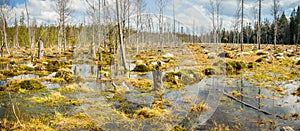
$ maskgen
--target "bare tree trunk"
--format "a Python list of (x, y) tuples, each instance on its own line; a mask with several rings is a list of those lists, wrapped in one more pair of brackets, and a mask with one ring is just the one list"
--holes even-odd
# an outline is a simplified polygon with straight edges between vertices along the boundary
[(39, 39), (38, 44), (38, 59), (43, 59), (44, 47), (44, 45), (42, 39)]
[(154, 88), (153, 90), (158, 91), (164, 91), (163, 87), (162, 76), (161, 72), (158, 65), (156, 65), (152, 72), (153, 76)]
[(279, 0), (273, 0), (273, 9), (272, 13), (274, 17), (274, 51), (276, 49), (277, 39), (277, 33), (278, 25), (277, 21), (278, 17), (277, 19), (278, 15), (277, 17), (279, 9)]
[(257, 37), (258, 37), (257, 41), (258, 45), (258, 49), (260, 49), (261, 39), (261, 0), (259, 0), (259, 12), (258, 25), (258, 30)]
[(242, 12), (241, 17), (242, 15), (241, 22), (241, 51), (243, 51), (244, 35), (243, 31), (244, 23), (244, 0), (242, 0), (242, 4), (241, 2), (242, 6), (241, 10), (242, 8)]
[(127, 70), (128, 70), (126, 60), (126, 58), (124, 44), (123, 33), (123, 29), (122, 25), (120, 21), (120, 17), (119, 13), (120, 15), (119, 8), (119, 1), (117, 0), (116, 1), (117, 17), (119, 32), (118, 30), (119, 34), (119, 39), (120, 43), (121, 55), (124, 69)]

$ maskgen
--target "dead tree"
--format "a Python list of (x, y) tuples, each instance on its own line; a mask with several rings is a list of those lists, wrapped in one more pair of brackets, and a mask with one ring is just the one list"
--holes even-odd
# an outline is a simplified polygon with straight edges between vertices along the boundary
[(159, 68), (159, 65), (155, 65), (155, 68), (154, 66), (152, 73), (153, 75), (154, 89), (152, 90), (157, 91), (164, 91), (163, 87), (162, 76), (161, 72)]
[(38, 40), (38, 59), (43, 59), (44, 48), (44, 44), (41, 38)]
[(261, 39), (261, 0), (259, 0), (259, 7), (258, 20), (258, 28), (257, 37), (258, 49), (260, 49)]
[(63, 49), (65, 53), (66, 50), (66, 46), (65, 29), (65, 24), (67, 19), (71, 14), (72, 13), (71, 9), (70, 0), (56, 0), (56, 6), (57, 12), (59, 15), (59, 23), (58, 40), (58, 53), (61, 54), (61, 46), (63, 42)]
[(159, 38), (160, 48), (161, 48), (160, 50), (162, 51), (164, 47), (163, 42), (164, 41), (162, 36), (163, 32), (164, 15), (164, 9), (167, 3), (167, 0), (157, 0), (157, 2), (156, 2), (158, 6), (159, 10), (159, 24), (158, 22), (159, 26)]
[(243, 51), (244, 36), (244, 30), (243, 32), (244, 24), (244, 0), (241, 0), (241, 17), (242, 15), (241, 22), (241, 38), (240, 36), (241, 44), (241, 51)]
[(11, 9), (9, 5), (9, 0), (1, 0), (0, 3), (0, 18), (1, 22), (0, 20), (1, 26), (2, 37), (1, 50), (1, 55), (3, 58), (4, 54), (4, 45), (6, 49), (9, 55), (10, 55), (10, 53), (8, 47), (7, 30), (7, 20), (10, 15), (9, 15), (11, 11)]
[(277, 35), (278, 25), (278, 21), (277, 23), (278, 18), (279, 4), (279, 0), (273, 0), (273, 7), (271, 13), (272, 11), (271, 15), (272, 14), (274, 18), (274, 41), (273, 39), (274, 43), (274, 51), (276, 49), (277, 39)]
[(129, 70), (128, 69), (126, 61), (126, 54), (125, 56), (126, 52), (125, 54), (124, 42), (123, 33), (123, 29), (120, 19), (119, 4), (119, 0), (116, 0), (116, 5), (117, 17), (118, 29), (119, 37), (120, 47), (122, 60), (123, 66), (125, 70)]

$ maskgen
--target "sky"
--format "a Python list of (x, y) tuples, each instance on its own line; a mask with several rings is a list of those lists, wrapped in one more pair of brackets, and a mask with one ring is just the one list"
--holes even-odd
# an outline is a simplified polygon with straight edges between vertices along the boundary
[[(206, 31), (210, 30), (212, 26), (211, 17), (209, 10), (210, 10), (209, 0), (169, 0), (165, 8), (164, 13), (166, 15), (172, 17), (173, 5), (174, 1), (175, 16), (178, 21), (185, 24), (186, 27), (192, 28), (194, 24), (199, 31)], [(55, 9), (55, 0), (27, 0), (31, 19), (34, 18), (37, 22), (38, 25), (45, 24), (57, 24), (58, 19), (58, 15)], [(227, 29), (231, 29), (235, 18), (234, 16), (237, 8), (237, 0), (222, 0), (221, 7), (221, 11), (222, 27)], [(77, 24), (89, 21), (86, 9), (87, 9), (87, 5), (84, 0), (70, 0), (73, 13), (68, 21), (68, 22), (73, 24)], [(254, 21), (254, 16), (253, 9), (258, 6), (257, 0), (245, 0), (245, 7), (244, 11), (245, 17), (245, 23)], [(286, 16), (290, 16), (291, 11), (299, 5), (300, 5), (300, 0), (280, 0), (280, 13), (285, 10)], [(271, 12), (272, 4), (273, 0), (262, 0), (262, 20), (267, 19), (271, 22), (273, 19)], [(155, 0), (142, 0), (145, 2), (144, 13), (158, 14), (158, 8)], [(12, 15), (20, 16), (22, 11), (26, 11), (25, 10), (24, 0), (10, 0), (13, 1), (13, 8), (16, 14)], [(113, 2), (116, 0), (108, 0), (111, 8), (115, 7)]]

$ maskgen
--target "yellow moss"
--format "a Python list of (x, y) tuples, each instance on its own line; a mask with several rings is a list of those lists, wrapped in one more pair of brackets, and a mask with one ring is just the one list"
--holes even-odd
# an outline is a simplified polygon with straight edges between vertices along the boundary
[(190, 111), (191, 112), (201, 112), (206, 111), (210, 108), (203, 102), (202, 102), (197, 105), (193, 105)]
[(56, 112), (53, 120), (51, 120), (51, 124), (57, 127), (59, 131), (60, 130), (72, 130), (76, 129), (85, 130), (100, 130), (100, 129), (96, 127), (96, 126), (89, 117), (85, 114), (81, 113), (75, 114), (69, 117), (66, 117), (61, 114), (62, 113)]
[(75, 92), (75, 88), (73, 84), (71, 84), (66, 86), (65, 86), (61, 88), (57, 88), (58, 91), (61, 92)]
[(142, 119), (155, 117), (159, 116), (167, 111), (165, 110), (164, 110), (157, 108), (153, 108), (143, 107), (145, 108), (138, 109), (133, 116), (134, 118), (138, 118)]
[(130, 82), (132, 86), (137, 87), (134, 89), (139, 90), (143, 92), (148, 91), (153, 89), (152, 81), (148, 79), (144, 78), (140, 78), (136, 79), (130, 79)]

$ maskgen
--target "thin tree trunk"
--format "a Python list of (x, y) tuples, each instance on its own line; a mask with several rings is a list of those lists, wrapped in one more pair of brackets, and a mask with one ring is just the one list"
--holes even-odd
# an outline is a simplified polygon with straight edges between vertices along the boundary
[(119, 1), (117, 0), (116, 0), (117, 16), (118, 25), (119, 31), (119, 37), (120, 43), (121, 55), (124, 69), (127, 70), (128, 70), (126, 60), (125, 50), (124, 46), (123, 33), (123, 29), (122, 25), (120, 21), (119, 5)]
[(257, 41), (258, 45), (258, 49), (260, 49), (261, 39), (261, 0), (259, 0), (259, 16), (258, 20), (259, 18), (258, 23), (258, 34), (257, 32), (258, 36), (256, 37), (258, 37)]

